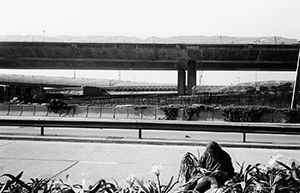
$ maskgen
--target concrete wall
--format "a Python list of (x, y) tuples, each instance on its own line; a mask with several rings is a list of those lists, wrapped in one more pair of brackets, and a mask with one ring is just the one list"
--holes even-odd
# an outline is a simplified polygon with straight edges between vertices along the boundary
[[(110, 107), (90, 106), (78, 106), (68, 112), (59, 112), (55, 113), (49, 111), (48, 107), (44, 105), (0, 105), (0, 116), (32, 116), (47, 117), (68, 117), (89, 118), (112, 119), (134, 119), (157, 120), (161, 120), (165, 119), (165, 113), (158, 107), (149, 107), (138, 108), (131, 106)], [(199, 114), (194, 114), (192, 118), (193, 121), (224, 121), (224, 118), (220, 110), (216, 109), (216, 110), (201, 111)], [(269, 112), (264, 114), (261, 118), (259, 122), (284, 123), (286, 118), (284, 114), (279, 112)], [(178, 113), (178, 120), (182, 120), (185, 115), (183, 109), (180, 109)]]

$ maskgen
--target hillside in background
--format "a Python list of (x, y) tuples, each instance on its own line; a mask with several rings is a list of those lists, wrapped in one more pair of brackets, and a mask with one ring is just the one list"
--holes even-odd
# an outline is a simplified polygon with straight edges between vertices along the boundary
[(65, 35), (59, 36), (54, 36), (32, 35), (0, 35), (0, 41), (15, 41), (44, 42), (42, 41), (51, 42), (75, 42), (98, 43), (174, 43), (197, 44), (289, 44), (298, 43), (297, 39), (291, 39), (278, 36), (258, 37), (239, 37), (221, 36), (223, 35), (217, 36), (180, 36), (162, 37), (158, 37), (154, 36), (146, 38), (142, 38), (127, 36), (69, 36)]
[(201, 86), (196, 87), (196, 89), (195, 94), (208, 93), (225, 93), (223, 94), (230, 93), (244, 93), (249, 94), (258, 93), (262, 94), (267, 93), (272, 93), (283, 92), (285, 93), (293, 91), (294, 81), (279, 81), (272, 80), (268, 81), (248, 82), (237, 84), (238, 85), (222, 86), (205, 86), (201, 87)]

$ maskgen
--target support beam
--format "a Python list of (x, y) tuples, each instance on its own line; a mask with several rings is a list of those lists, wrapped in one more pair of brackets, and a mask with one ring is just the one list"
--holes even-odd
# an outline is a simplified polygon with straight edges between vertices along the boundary
[(178, 95), (184, 95), (186, 94), (185, 89), (186, 91), (186, 74), (185, 70), (178, 70), (178, 74), (177, 89)]
[(294, 109), (296, 108), (297, 104), (298, 100), (297, 102), (299, 89), (300, 73), (300, 48), (299, 50), (297, 64), (296, 75), (294, 87), (293, 92), (292, 100), (291, 104), (291, 108)]
[(194, 61), (189, 61), (188, 64), (188, 75), (187, 90), (187, 94), (190, 95), (192, 94), (192, 89), (195, 85), (196, 87), (196, 77), (197, 79), (196, 71), (197, 73), (196, 68), (196, 62)]

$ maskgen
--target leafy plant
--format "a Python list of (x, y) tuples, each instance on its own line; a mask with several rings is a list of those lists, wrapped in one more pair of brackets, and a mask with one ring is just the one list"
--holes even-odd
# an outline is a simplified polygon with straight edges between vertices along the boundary
[(71, 111), (75, 109), (75, 106), (74, 105), (70, 105), (65, 102), (61, 100), (55, 99), (53, 99), (48, 103), (47, 108), (48, 106), (48, 111), (51, 112), (62, 114), (64, 114), (63, 116), (69, 115)]
[(95, 193), (99, 192), (104, 193), (112, 193), (117, 191), (118, 189), (114, 184), (107, 182), (103, 179), (100, 180), (92, 186), (90, 186), (88, 192), (91, 193)]
[(165, 115), (165, 119), (168, 120), (176, 120), (178, 116), (178, 112), (181, 107), (179, 106), (171, 105), (167, 105), (169, 106), (163, 106), (159, 108), (163, 111), (164, 111)]
[(198, 158), (196, 156), (189, 152), (187, 152), (183, 157), (180, 164), (180, 167), (178, 179), (182, 178), (181, 179), (185, 182), (188, 182), (191, 178), (195, 172), (196, 168), (198, 164)]
[[(118, 186), (117, 182), (115, 181), (116, 185), (107, 181), (102, 179), (85, 189), (85, 184), (77, 184), (73, 185), (69, 176), (67, 175), (68, 184), (63, 182), (63, 180), (40, 178), (30, 179), (30, 182), (26, 183), (21, 179), (23, 172), (21, 172), (15, 176), (11, 174), (4, 174), (0, 177), (5, 177), (9, 178), (4, 184), (0, 184), (0, 193), (82, 193), (159, 193), (182, 192), (182, 190), (174, 190), (175, 185), (179, 182), (179, 178), (182, 177), (185, 183), (197, 177), (198, 170), (197, 169), (198, 158), (188, 151), (183, 157), (180, 166), (178, 179), (174, 182), (174, 177), (171, 177), (167, 184), (161, 184), (160, 177), (163, 170), (162, 165), (154, 166), (152, 168), (151, 173), (155, 175), (157, 180), (155, 181), (147, 181), (145, 182), (132, 175), (125, 179), (129, 186), (124, 188)], [(223, 186), (214, 190), (214, 192), (223, 193), (300, 193), (300, 165), (294, 161), (287, 165), (279, 161), (276, 161), (279, 166), (267, 167), (259, 163), (253, 165), (249, 164), (246, 168), (244, 161), (242, 164), (236, 163), (240, 166), (240, 170), (236, 172), (233, 178), (225, 182)], [(214, 178), (214, 173), (210, 173), (208, 177)]]
[(244, 107), (238, 106), (229, 106), (223, 108), (222, 115), (225, 117), (224, 120), (230, 122), (258, 122), (261, 117), (266, 110), (266, 108), (255, 106), (248, 106)]
[(153, 166), (151, 172), (153, 174), (157, 177), (157, 184), (153, 181), (149, 181), (147, 184), (141, 180), (140, 180), (137, 178), (135, 178), (135, 180), (137, 183), (145, 193), (167, 193), (171, 191), (178, 182), (179, 181), (177, 181), (173, 183), (173, 177), (174, 179), (173, 175), (167, 185), (161, 185), (160, 179), (160, 175), (162, 171), (162, 165), (158, 165), (160, 166)]
[(189, 106), (185, 108), (185, 113), (184, 113), (185, 115), (183, 119), (186, 120), (191, 120), (194, 114), (200, 115), (199, 114), (201, 111), (205, 111), (209, 110), (214, 109), (214, 106), (209, 106), (202, 104), (199, 105), (195, 105)]
[(286, 118), (286, 123), (300, 123), (300, 108), (298, 107), (295, 109), (282, 109), (281, 112), (283, 112), (285, 114)]

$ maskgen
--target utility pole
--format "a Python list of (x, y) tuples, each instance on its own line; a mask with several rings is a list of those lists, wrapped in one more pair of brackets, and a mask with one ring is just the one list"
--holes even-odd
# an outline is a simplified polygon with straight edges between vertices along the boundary
[(238, 85), (240, 82), (240, 77), (238, 76), (235, 77), (238, 79)]
[(43, 43), (45, 40), (45, 34), (46, 30), (43, 30)]
[(300, 71), (300, 49), (299, 47), (299, 51), (297, 63), (296, 75), (294, 87), (293, 92), (292, 100), (291, 105), (291, 109), (295, 109), (297, 105), (297, 102), (299, 89), (300, 73), (299, 75)]
[(202, 83), (203, 73), (203, 71), (200, 71), (199, 76), (199, 87)]

